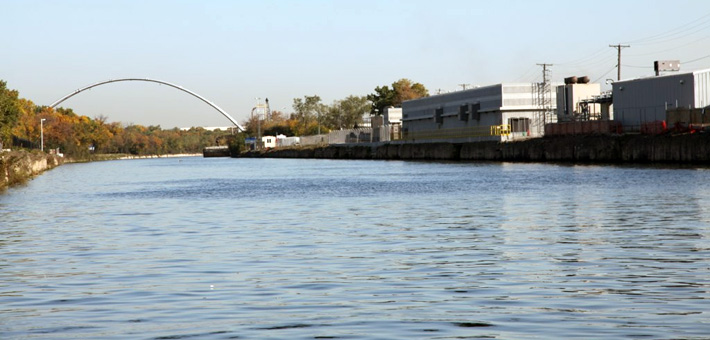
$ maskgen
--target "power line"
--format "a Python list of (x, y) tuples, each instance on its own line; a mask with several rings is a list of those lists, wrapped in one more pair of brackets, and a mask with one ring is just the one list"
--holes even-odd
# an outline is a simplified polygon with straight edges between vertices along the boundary
[(682, 64), (687, 64), (698, 61), (703, 59), (710, 58), (710, 55), (708, 55), (695, 59), (688, 61), (683, 61)]
[(569, 66), (566, 68), (571, 68), (575, 69), (580, 68), (586, 68), (595, 67), (600, 65), (604, 65), (605, 68), (607, 66), (606, 65), (610, 63), (610, 62), (609, 58), (615, 56), (615, 54), (613, 51), (609, 50), (609, 54), (604, 57), (607, 59), (601, 59), (582, 64), (576, 65), (578, 66), (570, 67)]
[[(609, 50), (606, 47), (596, 53), (596, 57), (586, 59), (593, 59), (586, 62), (582, 62), (573, 64), (569, 64), (563, 65), (559, 68), (557, 73), (566, 73), (571, 74), (575, 73), (580, 74), (584, 73), (591, 74), (595, 74), (599, 72), (594, 71), (601, 68), (605, 69), (610, 66), (610, 58), (615, 51)], [(555, 63), (555, 67), (560, 66), (559, 64)]]
[(615, 66), (613, 67), (606, 72), (601, 76), (593, 81), (592, 82), (592, 83), (596, 83), (597, 82), (601, 79), (605, 77), (612, 71), (617, 67)]
[(661, 39), (655, 40), (649, 42), (641, 43), (637, 43), (634, 45), (650, 45), (661, 44), (675, 41), (682, 38), (689, 37), (696, 33), (706, 30), (710, 27), (710, 21), (702, 24), (702, 27), (700, 27), (691, 32), (686, 31), (673, 34), (668, 36)]
[(671, 51), (694, 44), (700, 41), (710, 38), (710, 36), (705, 36), (703, 37), (693, 41), (664, 50), (656, 51), (650, 53), (634, 54), (630, 54), (626, 56), (632, 57), (645, 56), (652, 55), (656, 55), (659, 53)]
[(576, 59), (561, 63), (555, 63), (555, 65), (560, 66), (565, 66), (581, 64), (602, 57), (601, 55), (608, 51), (609, 50), (603, 49), (601, 49), (591, 54), (589, 54), (584, 57)]
[[(710, 22), (710, 12), (699, 18), (665, 32), (651, 36), (646, 37), (626, 42), (628, 44), (634, 43), (635, 44), (644, 44), (655, 39), (663, 37), (664, 39), (668, 36), (686, 32), (691, 29), (695, 28), (708, 22)], [(707, 22), (702, 20), (707, 18), (709, 18)]]
[(645, 69), (654, 68), (650, 66), (645, 66), (629, 65), (622, 65), (625, 67), (636, 68)]
[(529, 78), (530, 74), (531, 76), (532, 71), (534, 71), (536, 70), (535, 66), (537, 65), (531, 65), (527, 70), (527, 71), (522, 74), (517, 80), (518, 82), (522, 82)]

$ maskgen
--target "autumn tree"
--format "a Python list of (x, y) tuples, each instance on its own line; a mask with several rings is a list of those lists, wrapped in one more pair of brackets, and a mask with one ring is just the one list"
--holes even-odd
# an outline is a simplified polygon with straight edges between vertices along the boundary
[(30, 141), (40, 141), (40, 119), (37, 115), (41, 110), (32, 102), (23, 98), (19, 98), (18, 103), (20, 110), (20, 114), (12, 130), (12, 135)]
[(371, 114), (382, 114), (385, 108), (392, 106), (395, 107), (401, 107), (402, 102), (409, 100), (430, 96), (425, 86), (420, 83), (413, 83), (410, 79), (403, 78), (391, 84), (391, 88), (386, 85), (381, 87), (379, 86), (375, 88), (374, 93), (368, 95), (367, 98), (372, 102), (370, 110)]
[(404, 101), (416, 99), (429, 96), (428, 90), (420, 83), (412, 83), (412, 81), (408, 79), (403, 78), (393, 83), (392, 86), (394, 93), (394, 106), (400, 106)]
[(286, 114), (284, 112), (277, 110), (273, 110), (271, 113), (271, 121), (275, 123), (283, 123), (287, 118)]

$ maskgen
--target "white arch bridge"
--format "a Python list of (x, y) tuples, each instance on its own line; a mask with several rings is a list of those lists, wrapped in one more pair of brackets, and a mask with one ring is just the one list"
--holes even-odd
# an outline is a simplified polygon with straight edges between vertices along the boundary
[(166, 85), (187, 93), (201, 100), (219, 112), (228, 119), (241, 131), (245, 131), (245, 129), (232, 117), (225, 111), (215, 104), (198, 94), (194, 92), (175, 84), (160, 80), (145, 78), (123, 78), (119, 79), (113, 79), (100, 82), (81, 88), (68, 94), (50, 105), (51, 109), (70, 98), (86, 90), (102, 85), (116, 82), (131, 81), (151, 82)]

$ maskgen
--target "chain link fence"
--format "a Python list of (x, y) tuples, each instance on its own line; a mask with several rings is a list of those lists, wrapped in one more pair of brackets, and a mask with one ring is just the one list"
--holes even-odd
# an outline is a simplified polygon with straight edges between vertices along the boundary
[(347, 144), (368, 143), (385, 142), (402, 139), (399, 130), (399, 125), (385, 125), (385, 126), (373, 128), (360, 128), (336, 130), (329, 132), (331, 133), (309, 136), (304, 136), (300, 137), (300, 145), (316, 145), (339, 144)]

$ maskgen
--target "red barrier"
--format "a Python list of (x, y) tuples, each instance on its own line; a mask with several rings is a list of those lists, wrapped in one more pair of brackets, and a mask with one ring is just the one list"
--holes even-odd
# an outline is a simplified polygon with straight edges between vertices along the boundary
[(569, 122), (546, 124), (545, 127), (545, 134), (550, 136), (567, 135), (580, 135), (603, 134), (620, 134), (623, 132), (623, 128), (620, 122), (612, 121), (603, 121), (597, 120), (595, 121)]
[(652, 121), (654, 122), (649, 122), (641, 124), (641, 129), (640, 131), (642, 134), (655, 135), (666, 133), (668, 131), (666, 122), (664, 121)]

